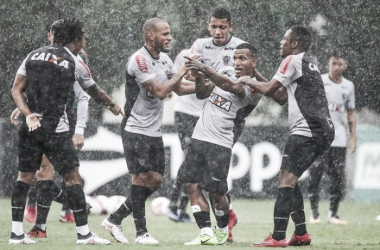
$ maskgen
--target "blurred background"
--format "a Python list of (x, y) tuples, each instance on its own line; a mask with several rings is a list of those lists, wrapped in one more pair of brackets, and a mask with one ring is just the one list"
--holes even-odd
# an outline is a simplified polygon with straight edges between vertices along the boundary
[[(312, 32), (314, 40), (310, 52), (317, 60), (321, 73), (327, 73), (328, 54), (335, 49), (342, 49), (347, 54), (348, 68), (343, 75), (355, 84), (358, 121), (358, 146), (355, 155), (349, 154), (347, 167), (348, 179), (346, 199), (380, 202), (380, 82), (378, 78), (380, 71), (380, 9), (378, 1), (362, 0), (233, 0), (191, 0), (176, 1), (164, 0), (67, 0), (63, 1), (45, 0), (1, 0), (0, 8), (0, 196), (8, 197), (17, 174), (17, 129), (9, 122), (9, 116), (15, 107), (10, 92), (17, 69), (30, 51), (48, 44), (46, 36), (53, 21), (65, 17), (76, 16), (84, 22), (88, 40), (86, 51), (89, 57), (89, 66), (96, 82), (108, 93), (112, 95), (120, 106), (124, 105), (125, 66), (129, 56), (143, 45), (142, 26), (148, 18), (159, 17), (167, 20), (170, 25), (173, 38), (170, 55), (173, 61), (181, 49), (190, 48), (200, 30), (206, 27), (210, 10), (218, 6), (227, 8), (231, 13), (234, 26), (233, 35), (255, 45), (259, 51), (258, 69), (268, 80), (274, 75), (281, 61), (279, 54), (279, 43), (287, 29), (296, 24), (308, 27)], [(247, 198), (273, 198), (277, 192), (276, 180), (283, 144), (289, 133), (287, 125), (287, 106), (280, 106), (264, 97), (247, 121), (247, 127), (235, 149), (229, 179), (232, 196)], [(81, 170), (87, 194), (124, 195), (130, 184), (122, 149), (120, 134), (120, 118), (115, 118), (91, 100), (87, 125), (85, 145), (81, 153)], [(166, 147), (167, 171), (163, 187), (157, 195), (167, 196), (183, 156), (173, 123), (174, 117), (173, 107), (176, 100), (175, 95), (165, 103), (164, 126), (164, 139)], [(324, 193), (328, 180), (324, 178), (322, 188)], [(306, 175), (300, 185), (307, 185)]]

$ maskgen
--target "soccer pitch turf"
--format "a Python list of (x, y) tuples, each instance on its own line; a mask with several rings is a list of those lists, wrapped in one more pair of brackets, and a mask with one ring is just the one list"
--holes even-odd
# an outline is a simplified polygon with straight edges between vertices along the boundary
[[(8, 245), (11, 228), (11, 212), (10, 199), (0, 199), (0, 222), (3, 226), (0, 232), (0, 249), (36, 249), (40, 250), (69, 249), (98, 249), (102, 248), (123, 249), (162, 249), (166, 250), (183, 249), (189, 250), (196, 249), (252, 249), (251, 244), (260, 242), (266, 238), (273, 229), (273, 219), (272, 219), (274, 200), (233, 200), (233, 206), (238, 218), (238, 224), (233, 230), (234, 242), (223, 246), (182, 246), (186, 242), (192, 240), (200, 233), (196, 223), (187, 224), (171, 222), (166, 216), (155, 216), (150, 209), (150, 199), (146, 205), (147, 227), (149, 231), (161, 244), (154, 246), (143, 246), (134, 244), (135, 228), (131, 216), (124, 220), (122, 225), (126, 238), (131, 242), (127, 245), (117, 243), (108, 232), (104, 231), (100, 226), (101, 222), (107, 215), (89, 216), (89, 222), (90, 230), (111, 241), (111, 246), (75, 246), (76, 238), (75, 224), (63, 224), (58, 221), (61, 205), (54, 202), (47, 221), (47, 239), (37, 239), (37, 245), (14, 246)], [(312, 245), (301, 247), (303, 249), (380, 249), (380, 221), (376, 221), (375, 217), (380, 214), (380, 203), (364, 204), (366, 203), (342, 202), (339, 215), (350, 223), (345, 226), (327, 225), (328, 201), (321, 201), (320, 208), (322, 223), (318, 225), (306, 224), (312, 239)], [(293, 223), (290, 221), (286, 238), (290, 238), (294, 229)], [(28, 231), (34, 225), (24, 220), (24, 232)], [(307, 222), (310, 215), (309, 203), (305, 200)], [(212, 226), (216, 225), (213, 219)]]

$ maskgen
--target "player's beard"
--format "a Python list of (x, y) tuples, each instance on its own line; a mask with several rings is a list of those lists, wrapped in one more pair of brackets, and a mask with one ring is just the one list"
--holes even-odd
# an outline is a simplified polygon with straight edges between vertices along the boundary
[(160, 43), (160, 42), (156, 40), (155, 43), (157, 49), (161, 52), (168, 53), (170, 50), (170, 46), (169, 48), (165, 48), (165, 42)]

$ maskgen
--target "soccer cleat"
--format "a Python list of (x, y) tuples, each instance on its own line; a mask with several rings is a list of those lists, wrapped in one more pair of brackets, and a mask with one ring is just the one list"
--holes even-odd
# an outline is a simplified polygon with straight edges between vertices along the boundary
[(320, 218), (319, 217), (319, 216), (315, 218), (312, 214), (310, 217), (310, 223), (313, 224), (320, 224), (321, 222)]
[(12, 232), (11, 234), (11, 238), (10, 238), (8, 243), (11, 244), (17, 245), (24, 244), (28, 244), (26, 245), (32, 244), (36, 244), (37, 242), (31, 239), (26, 235), (25, 234), (18, 236)]
[(179, 222), (180, 220), (178, 215), (176, 211), (178, 209), (174, 208), (176, 209), (169, 209), (167, 213), (167, 215), (169, 218), (170, 219), (176, 222)]
[(84, 238), (86, 237), (80, 236), (78, 233), (78, 238), (76, 242), (77, 245), (109, 245), (110, 243), (110, 241), (105, 239), (103, 239), (98, 236), (94, 233), (89, 233), (88, 237)]
[(328, 223), (336, 225), (346, 225), (349, 223), (346, 221), (341, 219), (336, 215), (337, 216), (333, 216), (329, 218)]
[(73, 213), (69, 213), (64, 216), (61, 215), (59, 221), (62, 223), (75, 223), (74, 213), (73, 215)]
[(24, 215), (26, 220), (31, 223), (35, 223), (36, 221), (36, 208), (33, 206), (27, 206), (25, 209)]
[(122, 226), (111, 223), (108, 219), (109, 218), (105, 218), (102, 222), (101, 227), (103, 228), (111, 234), (117, 242), (123, 243), (126, 244), (130, 242), (124, 237), (122, 230)]
[(185, 213), (181, 213), (179, 217), (179, 222), (188, 223), (192, 223), (192, 221), (189, 215), (190, 214), (188, 214), (184, 212)]
[(215, 232), (215, 236), (218, 242), (218, 245), (222, 245), (226, 244), (227, 241), (229, 237), (229, 234), (224, 232), (220, 229), (218, 227)]
[(137, 237), (136, 236), (135, 243), (137, 244), (154, 245), (159, 244), (159, 242), (155, 239), (148, 233), (144, 233), (144, 234)]
[(287, 245), (286, 239), (285, 239), (278, 241), (274, 239), (273, 238), (271, 234), (269, 237), (262, 242), (257, 244), (253, 244), (252, 247), (286, 247)]
[(187, 242), (183, 245), (187, 246), (204, 245), (219, 245), (218, 242), (218, 238), (217, 240), (216, 236), (210, 236), (206, 234), (201, 234), (197, 236), (193, 241)]
[(305, 235), (300, 236), (293, 234), (290, 240), (286, 242), (287, 246), (301, 246), (310, 245), (311, 243), (311, 239), (309, 233), (303, 234)]
[(229, 236), (227, 241), (229, 242), (233, 242), (233, 238), (232, 231), (233, 227), (236, 226), (237, 222), (237, 217), (234, 211), (231, 209), (229, 212), (229, 221), (228, 225), (229, 233), (228, 231)]
[(33, 226), (33, 227), (30, 231), (26, 233), (29, 237), (38, 238), (45, 238), (47, 237), (46, 230), (43, 230), (35, 226)]

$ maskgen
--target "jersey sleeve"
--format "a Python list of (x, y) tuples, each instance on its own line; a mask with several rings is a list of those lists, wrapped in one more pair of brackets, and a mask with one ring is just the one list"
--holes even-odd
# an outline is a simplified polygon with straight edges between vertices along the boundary
[(136, 55), (132, 56), (128, 64), (127, 69), (128, 73), (132, 76), (134, 76), (139, 84), (143, 83), (155, 77), (157, 77), (155, 73), (153, 71), (151, 63), (146, 59), (144, 55)]
[(355, 95), (354, 84), (352, 82), (348, 82), (350, 83), (349, 87), (350, 91), (348, 96), (347, 98), (346, 105), (346, 109), (355, 109)]
[(292, 56), (287, 56), (282, 62), (278, 70), (273, 78), (280, 82), (284, 87), (286, 87), (290, 84), (297, 78), (297, 74), (296, 70), (295, 63), (294, 64), (296, 58), (295, 58)]
[(91, 73), (89, 69), (85, 63), (81, 61), (76, 58), (75, 63), (75, 73), (76, 79), (80, 85), (83, 89), (87, 89), (93, 85), (95, 84), (95, 82), (92, 78)]
[(25, 66), (27, 58), (25, 58), (22, 63), (17, 72), (17, 74), (19, 74), (25, 76), (26, 76), (26, 68)]
[(193, 44), (191, 48), (191, 55), (202, 55), (202, 44), (200, 39), (197, 39)]

